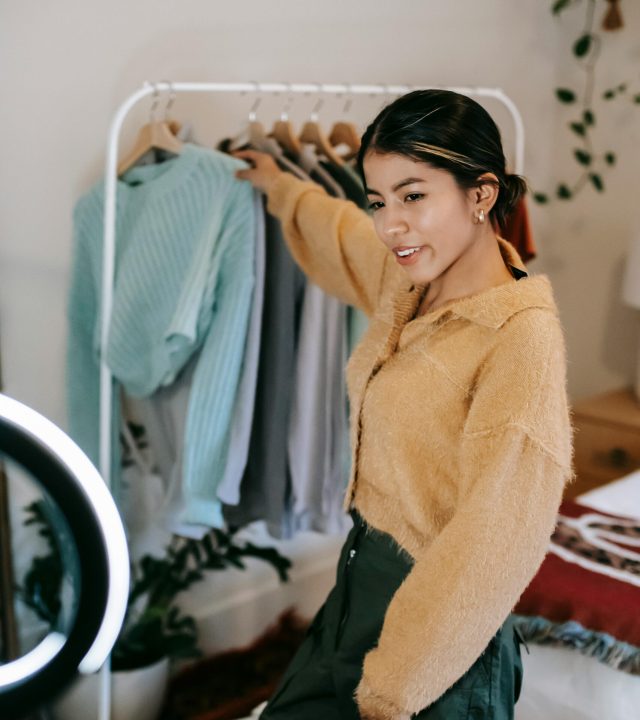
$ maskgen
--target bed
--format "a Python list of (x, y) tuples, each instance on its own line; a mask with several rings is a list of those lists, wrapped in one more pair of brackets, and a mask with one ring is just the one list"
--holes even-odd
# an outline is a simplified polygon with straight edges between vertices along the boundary
[[(515, 720), (634, 720), (640, 717), (640, 674), (615, 669), (596, 658), (569, 647), (545, 646), (529, 641), (529, 654), (523, 650), (524, 680), (523, 693), (516, 707)], [(636, 471), (613, 482), (577, 497), (575, 501), (581, 506), (613, 515), (640, 517), (640, 471)], [(640, 604), (635, 606), (619, 607), (616, 611), (615, 623), (640, 623)], [(606, 654), (606, 648), (599, 647), (599, 655)]]

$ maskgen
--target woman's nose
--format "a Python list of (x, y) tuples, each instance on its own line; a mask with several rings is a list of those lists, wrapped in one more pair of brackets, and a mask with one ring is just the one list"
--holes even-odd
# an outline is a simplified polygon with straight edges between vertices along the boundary
[(385, 208), (385, 211), (383, 221), (383, 231), (385, 236), (389, 238), (396, 236), (405, 234), (408, 229), (408, 225), (406, 221), (402, 216), (401, 213), (395, 212)]

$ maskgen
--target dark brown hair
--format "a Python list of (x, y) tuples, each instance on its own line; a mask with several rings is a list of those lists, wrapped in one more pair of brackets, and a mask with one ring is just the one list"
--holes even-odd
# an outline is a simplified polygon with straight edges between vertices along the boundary
[(483, 174), (489, 172), (497, 176), (498, 197), (490, 213), (491, 218), (502, 231), (508, 218), (527, 189), (526, 180), (519, 175), (507, 173), (500, 133), (489, 113), (478, 103), (467, 96), (448, 90), (428, 89), (414, 91), (402, 96), (384, 108), (367, 128), (363, 136), (357, 159), (358, 169), (364, 182), (363, 159), (369, 151), (402, 155), (450, 172), (460, 188), (467, 189), (491, 182), (478, 179)]

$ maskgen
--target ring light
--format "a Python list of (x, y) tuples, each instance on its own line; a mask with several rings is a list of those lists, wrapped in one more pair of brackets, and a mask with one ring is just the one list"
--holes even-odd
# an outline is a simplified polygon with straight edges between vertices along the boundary
[(19, 659), (0, 665), (0, 718), (20, 717), (53, 697), (73, 678), (77, 670), (84, 674), (96, 672), (106, 660), (116, 640), (124, 618), (129, 590), (129, 560), (125, 533), (117, 508), (103, 479), (88, 458), (68, 436), (43, 416), (15, 400), (0, 394), (0, 452), (16, 462), (28, 471), (54, 502), (68, 525), (70, 534), (76, 548), (80, 573), (79, 595), (70, 629), (66, 633), (52, 632), (31, 651)]

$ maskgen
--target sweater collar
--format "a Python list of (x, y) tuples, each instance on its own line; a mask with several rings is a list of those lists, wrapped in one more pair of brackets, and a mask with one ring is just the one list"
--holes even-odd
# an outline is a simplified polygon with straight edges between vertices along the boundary
[[(523, 261), (514, 246), (505, 239), (498, 237), (500, 251), (504, 261), (516, 278), (522, 278), (515, 282), (507, 282), (465, 297), (454, 299), (414, 319), (419, 322), (434, 323), (447, 314), (493, 328), (499, 328), (513, 315), (524, 308), (538, 307), (556, 310), (551, 284), (546, 275), (529, 276)], [(414, 317), (426, 289), (428, 285), (423, 284), (410, 287), (396, 299), (396, 320), (403, 324)]]

